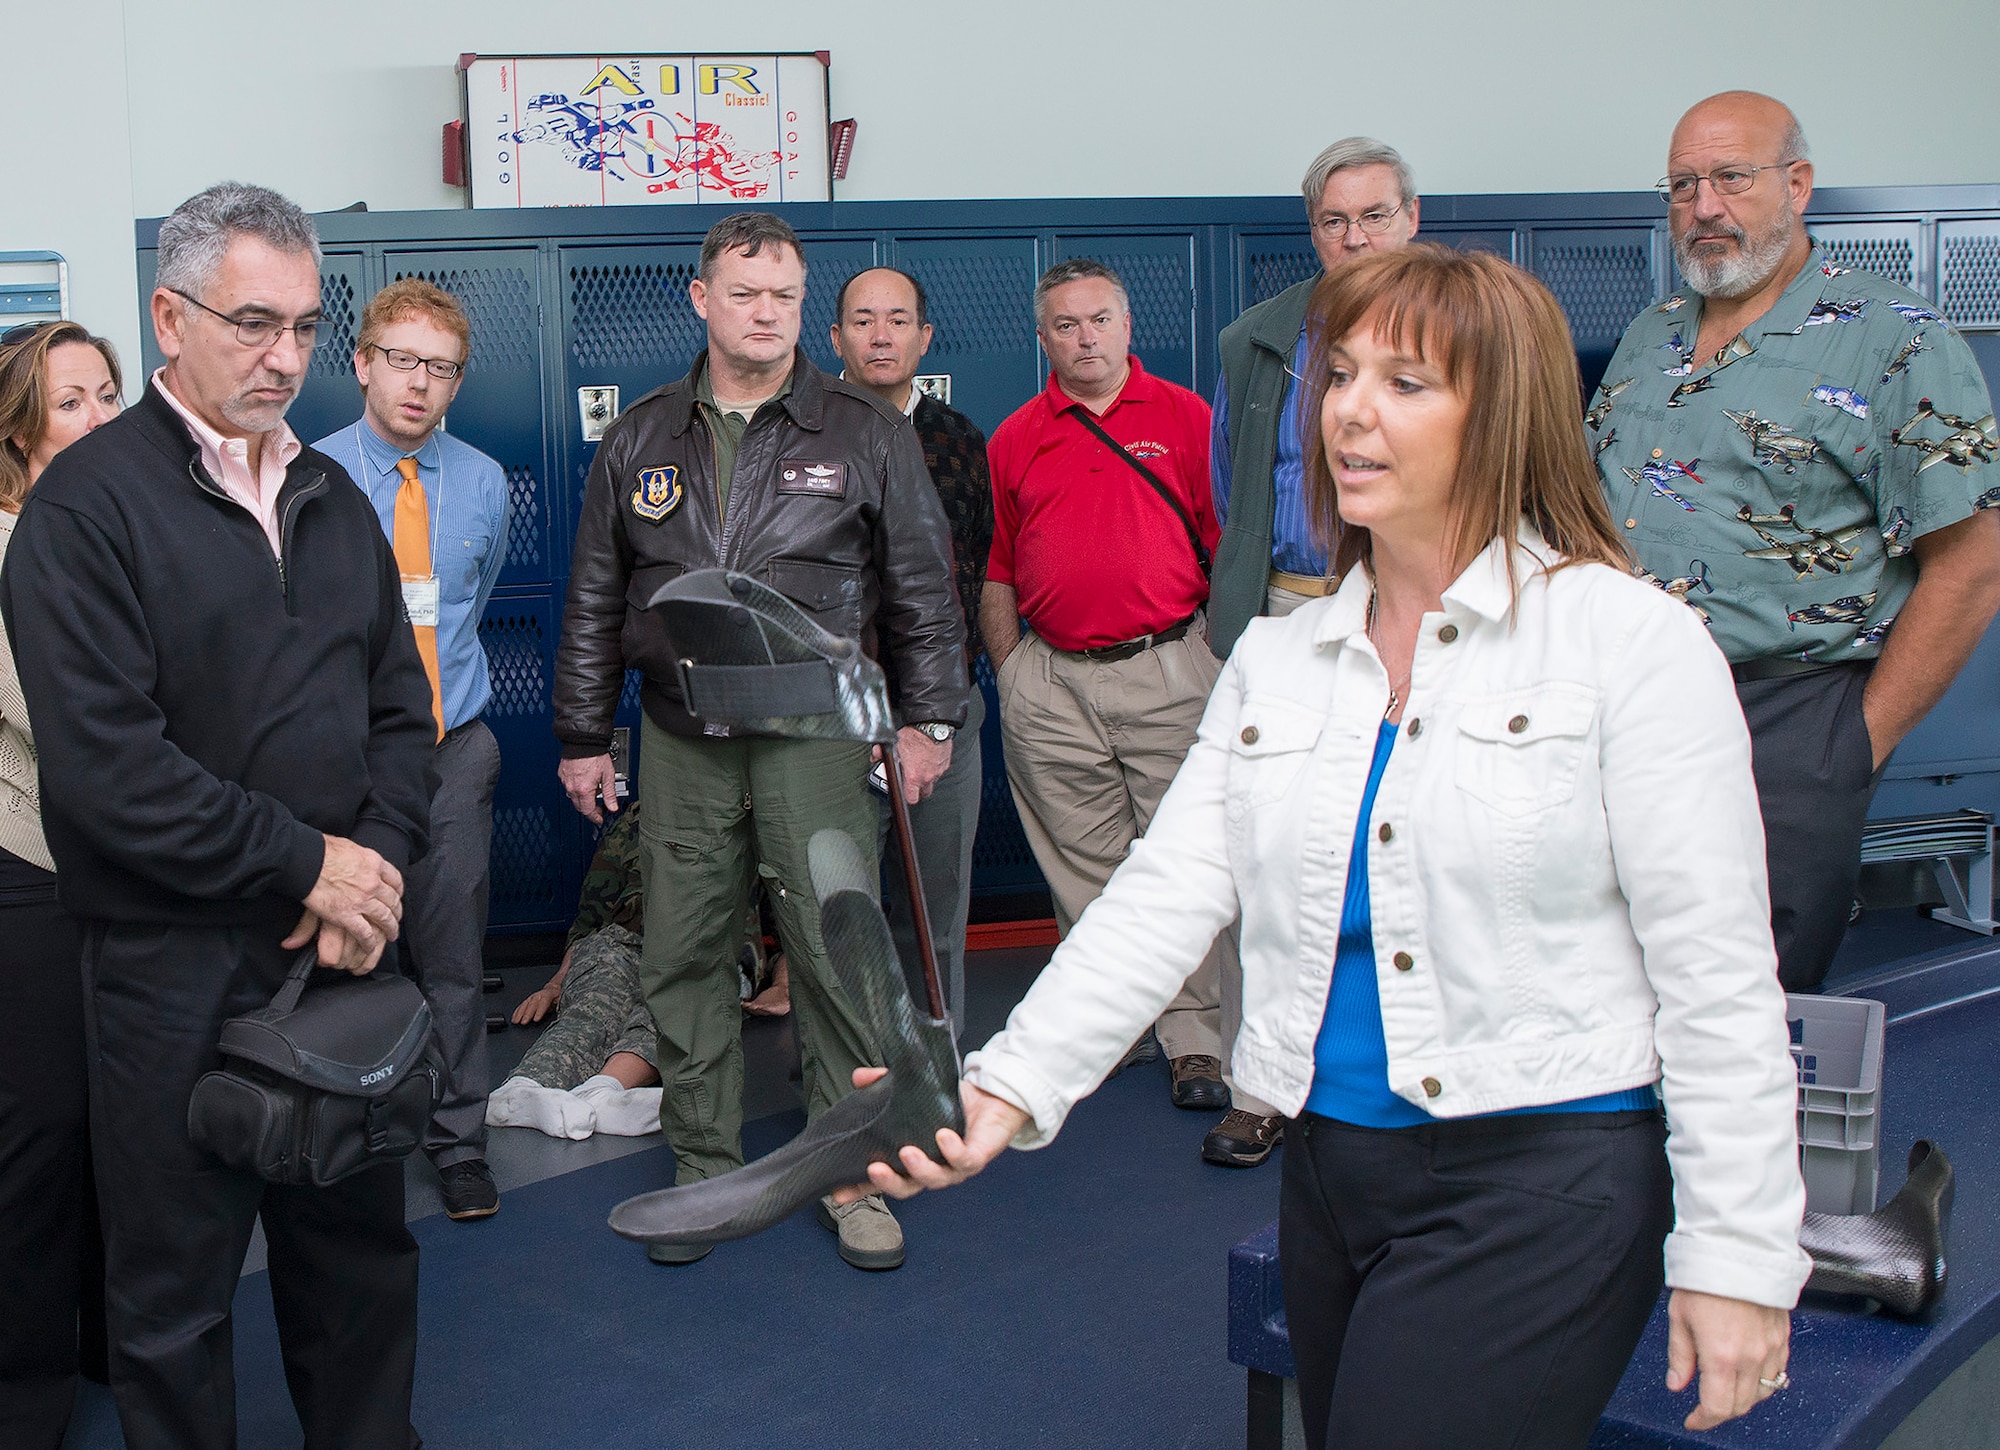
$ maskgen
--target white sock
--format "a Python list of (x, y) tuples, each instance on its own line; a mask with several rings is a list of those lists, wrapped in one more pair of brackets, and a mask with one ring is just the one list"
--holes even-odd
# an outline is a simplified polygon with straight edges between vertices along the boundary
[(513, 1075), (489, 1096), (485, 1121), (492, 1127), (516, 1126), (531, 1127), (551, 1137), (579, 1140), (589, 1137), (597, 1127), (593, 1103), (574, 1094), (545, 1087), (525, 1077)]
[(627, 1089), (610, 1075), (597, 1075), (575, 1089), (575, 1096), (587, 1102), (594, 1111), (597, 1131), (616, 1136), (642, 1136), (662, 1130), (659, 1118), (663, 1090), (659, 1087)]

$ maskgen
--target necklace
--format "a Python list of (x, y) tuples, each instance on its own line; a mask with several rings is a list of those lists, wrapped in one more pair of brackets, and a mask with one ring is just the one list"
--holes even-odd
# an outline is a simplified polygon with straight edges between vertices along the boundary
[[(1411, 669), (1405, 672), (1400, 685), (1395, 680), (1391, 680), (1387, 705), (1384, 712), (1385, 719), (1395, 714), (1401, 702), (1402, 696), (1401, 691), (1408, 688), (1413, 675), (1414, 663), (1412, 658)], [(1376, 609), (1378, 593), (1372, 589), (1366, 613), (1365, 633), (1376, 649), (1379, 660), (1381, 656), (1381, 646), (1376, 633)]]

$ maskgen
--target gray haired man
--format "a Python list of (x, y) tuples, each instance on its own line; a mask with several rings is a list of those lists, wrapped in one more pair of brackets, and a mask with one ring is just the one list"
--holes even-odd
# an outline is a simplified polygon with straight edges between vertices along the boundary
[[(1284, 615), (1307, 599), (1331, 592), (1327, 554), (1311, 537), (1302, 492), (1304, 462), (1296, 401), (1304, 360), (1304, 321), (1312, 292), (1321, 278), (1316, 275), (1250, 308), (1220, 334), (1221, 371), (1213, 401), (1212, 464), (1216, 509), (1224, 527), (1215, 560), (1210, 611), (1210, 644), (1224, 658), (1250, 619), (1264, 613)], [(1407, 245), (1418, 229), (1419, 200), (1410, 168), (1393, 148), (1367, 137), (1349, 137), (1325, 147), (1308, 168), (1302, 186), (1313, 246), (1325, 274), (1354, 258)]]
[[(1312, 537), (1303, 498), (1304, 459), (1297, 384), (1304, 371), (1305, 317), (1317, 275), (1249, 309), (1220, 334), (1221, 371), (1213, 400), (1212, 474), (1215, 509), (1223, 528), (1215, 556), (1209, 612), (1209, 643), (1224, 658), (1251, 619), (1263, 614), (1282, 615), (1332, 590), (1327, 551)], [(1411, 169), (1394, 149), (1369, 137), (1347, 137), (1324, 148), (1308, 168), (1302, 186), (1313, 246), (1325, 273), (1361, 255), (1406, 245), (1418, 229), (1419, 202)], [(1234, 1167), (1262, 1163), (1282, 1131), (1270, 1110), (1238, 1094), (1233, 1110), (1204, 1142), (1204, 1158)], [(1234, 993), (1224, 989), (1225, 1040), (1233, 1036)]]
[(1730, 662), (1750, 737), (1765, 834), (1779, 981), (1789, 992), (1815, 991), (1828, 973), (1849, 921), (1867, 812), (1890, 753), (1952, 685), (2000, 606), (2000, 516), (1992, 401), (1977, 361), (1962, 337), (1917, 293), (1839, 262), (1806, 231), (1814, 174), (1803, 131), (1790, 109), (1770, 96), (1734, 90), (1699, 101), (1676, 124), (1659, 187), (1684, 285), (1630, 323), (1586, 415), (1602, 484), (1643, 576), (1693, 606)]
[(322, 966), (366, 974), (399, 930), (404, 869), (426, 849), (434, 729), (428, 684), (404, 610), (394, 558), (366, 497), (331, 458), (301, 445), (283, 418), (303, 383), (320, 323), (319, 249), (311, 220), (287, 199), (231, 182), (187, 200), (161, 226), (151, 317), (165, 363), (134, 407), (55, 458), (23, 508), (0, 593), (40, 754), (45, 821), (63, 905), (82, 923), (92, 1145), (104, 1225), (111, 1378), (125, 1442), (135, 1450), (229, 1450), (237, 1444), (230, 1313), (253, 1225), (262, 1218), (284, 1368), (307, 1445), (408, 1448), (417, 1325), (417, 1246), (405, 1226), (402, 1164), (389, 1161), (326, 1187), (269, 1184), (192, 1146), (186, 1124), (195, 1082), (217, 1066), (221, 1023), (269, 1004), (300, 949), (314, 943)]

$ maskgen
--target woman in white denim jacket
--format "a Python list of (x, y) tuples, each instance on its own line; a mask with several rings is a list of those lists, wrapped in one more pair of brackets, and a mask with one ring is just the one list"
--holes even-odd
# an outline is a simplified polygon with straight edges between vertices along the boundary
[(1762, 836), (1744, 727), (1726, 663), (1692, 610), (1631, 575), (1579, 427), (1575, 360), (1559, 306), (1538, 281), (1492, 257), (1418, 245), (1345, 265), (1320, 286), (1307, 324), (1315, 345), (1304, 389), (1309, 505), (1346, 581), (1333, 597), (1249, 627), (1221, 675), (1195, 744), (1151, 826), (997, 1037), (966, 1063), (966, 1139), (939, 1134), (947, 1167), (906, 1148), (903, 1176), (878, 1163), (871, 1186), (901, 1195), (962, 1180), (1004, 1148), (1044, 1145), (1172, 995), (1217, 933), (1241, 916), (1244, 1002), (1232, 1066), (1242, 1087), (1291, 1115), (1280, 1218), (1280, 1262), (1309, 1445), (1584, 1446), (1666, 1281), (1672, 1287), (1669, 1386), (1701, 1382), (1689, 1429), (1722, 1423), (1787, 1384), (1788, 1313), (1811, 1268), (1796, 1242), (1804, 1202), (1794, 1141), (1794, 1077), (1770, 931)]

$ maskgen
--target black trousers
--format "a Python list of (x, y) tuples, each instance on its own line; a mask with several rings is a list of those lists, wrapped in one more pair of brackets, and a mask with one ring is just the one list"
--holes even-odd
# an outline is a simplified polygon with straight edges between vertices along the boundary
[(1738, 683), (1738, 696), (1752, 737), (1754, 774), (1765, 829), (1773, 927), (1781, 983), (1787, 992), (1816, 992), (1826, 976), (1847, 929), (1859, 873), (1861, 835), (1878, 780), (1861, 701), (1872, 666), (1862, 662), (1809, 673)]
[(80, 1336), (85, 1360), (102, 1362), (104, 1269), (90, 1172), (79, 927), (51, 900), (0, 907), (0, 1445), (13, 1450), (55, 1450), (63, 1438), (76, 1393)]
[(1384, 1130), (1355, 1127), (1307, 1113), (1287, 1135), (1281, 1190), (1280, 1243), (1282, 1286), (1308, 1446), (1315, 1450), (1582, 1450), (1626, 1367), (1663, 1286), (1662, 1246), (1673, 1221), (1663, 1118), (1656, 1111), (1499, 1117)]
[(215, 1046), (222, 1021), (266, 1004), (282, 982), (289, 957), (277, 944), (289, 922), (258, 929), (86, 923), (83, 953), (89, 1043), (92, 1139), (105, 1232), (112, 1385), (128, 1450), (234, 1450), (236, 1435), (231, 1309), (253, 1224), (261, 1216), (269, 1246), (269, 1277), (287, 1382), (310, 1450), (399, 1450), (416, 1442), (409, 1420), (417, 1330), (417, 1248), (404, 1223), (403, 1166), (373, 1168), (326, 1189), (275, 1186), (225, 1167), (191, 1146), (186, 1126), (188, 1100), (198, 1077), (221, 1063)]

